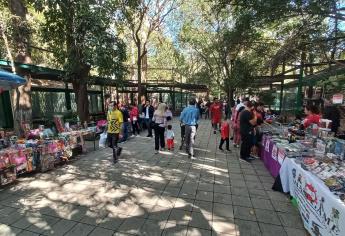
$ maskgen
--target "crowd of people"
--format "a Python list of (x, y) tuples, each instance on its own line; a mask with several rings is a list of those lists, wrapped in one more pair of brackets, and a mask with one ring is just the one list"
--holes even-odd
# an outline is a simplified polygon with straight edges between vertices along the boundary
[[(252, 160), (256, 153), (256, 145), (260, 138), (259, 131), (259, 127), (262, 122), (264, 114), (263, 108), (263, 104), (259, 103), (254, 104), (248, 100), (238, 101), (232, 108), (228, 102), (223, 102), (215, 97), (212, 103), (209, 100), (204, 102), (200, 98), (198, 103), (194, 97), (189, 101), (189, 105), (181, 112), (180, 120), (184, 135), (183, 140), (187, 154), (191, 159), (195, 159), (194, 144), (198, 126), (198, 120), (205, 116), (205, 120), (210, 118), (214, 134), (220, 133), (220, 137), (219, 150), (224, 151), (223, 146), (225, 142), (226, 150), (230, 152), (230, 140), (232, 140), (235, 147), (241, 146), (241, 160), (246, 161)], [(118, 143), (125, 142), (129, 137), (130, 129), (133, 137), (139, 135), (142, 130), (147, 129), (147, 137), (154, 137), (154, 149), (156, 154), (163, 150), (167, 147), (169, 151), (174, 149), (174, 140), (175, 136), (173, 131), (172, 122), (173, 113), (165, 103), (160, 103), (155, 108), (149, 100), (146, 103), (139, 107), (135, 104), (128, 105), (111, 102), (109, 108), (107, 117), (108, 123), (108, 139), (109, 145), (113, 150), (113, 156), (115, 164), (118, 160), (118, 157), (121, 153), (122, 149), (118, 147)]]
[(147, 129), (147, 137), (153, 138), (153, 134), (152, 130), (154, 131), (155, 149), (155, 153), (157, 153), (161, 150), (165, 149), (166, 142), (169, 150), (174, 149), (174, 134), (172, 128), (171, 121), (173, 115), (169, 107), (165, 103), (161, 103), (155, 108), (149, 100), (139, 108), (136, 104), (119, 104), (113, 101), (108, 104), (107, 121), (107, 136), (108, 146), (113, 149), (113, 160), (116, 164), (123, 148), (120, 148), (117, 143), (126, 142), (129, 137), (129, 132), (134, 137), (140, 135), (141, 130)]
[[(220, 133), (220, 137), (219, 150), (224, 151), (223, 146), (225, 142), (226, 146), (226, 151), (230, 152), (230, 141), (231, 139), (235, 148), (240, 148), (240, 161), (249, 162), (259, 157), (258, 156), (259, 144), (261, 140), (261, 135), (260, 128), (265, 119), (270, 119), (271, 114), (270, 110), (265, 111), (263, 103), (252, 101), (248, 98), (238, 99), (232, 102), (222, 101), (215, 97), (212, 102), (202, 100), (193, 98), (189, 100), (189, 104), (181, 113), (179, 119), (181, 123), (181, 133), (183, 133), (182, 141), (185, 145), (186, 152), (191, 159), (195, 159), (194, 144), (198, 126), (198, 122), (203, 116), (207, 119), (211, 120), (214, 134)], [(154, 137), (154, 149), (156, 154), (163, 150), (167, 147), (169, 151), (174, 149), (174, 140), (175, 136), (173, 130), (177, 128), (172, 126), (173, 113), (165, 103), (159, 103), (155, 108), (150, 101), (148, 101), (139, 108), (136, 104), (128, 105), (122, 105), (112, 102), (108, 113), (108, 136), (109, 146), (113, 148), (114, 163), (117, 161), (122, 149), (118, 147), (118, 142), (125, 142), (129, 136), (129, 130), (131, 129), (132, 136), (138, 136), (143, 129), (147, 129), (147, 137)], [(304, 107), (306, 117), (302, 123), (303, 128), (307, 128), (312, 124), (316, 124), (320, 122), (321, 116), (316, 106), (308, 105)], [(333, 120), (340, 115), (330, 109), (325, 109), (324, 118), (329, 117)], [(335, 131), (339, 125), (337, 121), (333, 121)]]

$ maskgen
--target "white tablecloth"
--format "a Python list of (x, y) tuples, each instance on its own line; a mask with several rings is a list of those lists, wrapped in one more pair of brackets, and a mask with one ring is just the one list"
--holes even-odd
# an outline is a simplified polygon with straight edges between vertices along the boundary
[(311, 235), (320, 236), (337, 236), (335, 235), (345, 236), (345, 204), (335, 195), (327, 187), (320, 179), (304, 169), (292, 159), (286, 158), (284, 161), (280, 170), (280, 176), (282, 185), (284, 192), (288, 192), (297, 200), (300, 213), (304, 222), (304, 225)]

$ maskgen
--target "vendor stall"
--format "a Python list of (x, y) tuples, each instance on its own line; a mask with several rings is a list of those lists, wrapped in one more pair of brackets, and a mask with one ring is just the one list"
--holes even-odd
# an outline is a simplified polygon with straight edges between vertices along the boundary
[(94, 137), (97, 132), (97, 127), (88, 127), (84, 128), (80, 126), (73, 126), (73, 128), (59, 120), (60, 124), (55, 125), (63, 132), (55, 133), (50, 129), (47, 129), (41, 124), (38, 129), (30, 130), (30, 128), (26, 129), (25, 137), (19, 139), (10, 132), (0, 131), (0, 186), (13, 182), (18, 175), (35, 171), (45, 172), (52, 169), (57, 165), (64, 163), (71, 158), (81, 153), (86, 150), (85, 146), (84, 137), (90, 136)]
[[(284, 192), (289, 192), (292, 197), (297, 200), (298, 207), (305, 227), (311, 235), (345, 235), (345, 206), (344, 201), (335, 194), (331, 192), (328, 186), (320, 178), (309, 171), (302, 168), (301, 164), (296, 163), (295, 159), (287, 158), (283, 163), (280, 173), (281, 182)], [(343, 179), (344, 177), (344, 173), (342, 173)]]
[(262, 140), (261, 158), (272, 176), (277, 177), (274, 186), (275, 190), (280, 189), (284, 192), (290, 194), (292, 198), (297, 204), (300, 213), (305, 227), (311, 235), (319, 236), (324, 235), (345, 235), (345, 162), (345, 142), (335, 137), (328, 127), (330, 121), (322, 119), (318, 127), (312, 126), (303, 132), (292, 126), (280, 126), (277, 131), (274, 126), (264, 129), (265, 133)]

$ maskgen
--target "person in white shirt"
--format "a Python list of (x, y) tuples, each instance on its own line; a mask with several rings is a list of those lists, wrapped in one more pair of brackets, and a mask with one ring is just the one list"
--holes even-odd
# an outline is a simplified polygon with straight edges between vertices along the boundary
[(172, 125), (168, 125), (166, 133), (166, 138), (167, 146), (169, 151), (174, 149), (174, 133), (172, 129)]

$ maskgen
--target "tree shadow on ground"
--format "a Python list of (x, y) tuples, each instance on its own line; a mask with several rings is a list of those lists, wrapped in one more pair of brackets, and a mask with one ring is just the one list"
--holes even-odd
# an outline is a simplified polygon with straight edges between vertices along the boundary
[[(200, 189), (198, 185), (217, 184), (230, 189), (228, 169), (229, 162), (233, 163), (232, 168), (240, 168), (238, 161), (229, 161), (230, 154), (216, 153), (216, 146), (209, 144), (209, 140), (197, 140), (197, 151), (198, 159), (194, 161), (189, 160), (179, 151), (154, 155), (151, 140), (144, 138), (138, 138), (124, 144), (125, 148), (119, 164), (112, 165), (111, 149), (103, 149), (81, 156), (78, 160), (49, 172), (23, 178), (19, 180), (17, 184), (3, 189), (0, 195), (0, 224), (0, 232), (6, 232), (6, 235), (15, 235), (22, 230), (47, 235), (55, 234), (62, 235), (68, 232), (72, 235), (87, 235), (93, 232), (113, 233), (119, 232), (142, 235), (184, 235), (187, 231), (194, 235), (216, 235), (223, 233), (237, 235), (241, 229), (235, 224), (232, 203), (214, 206), (213, 197), (206, 196), (208, 192), (213, 194), (213, 189)], [(202, 123), (199, 136), (209, 137), (210, 129), (206, 128), (206, 124)]]

